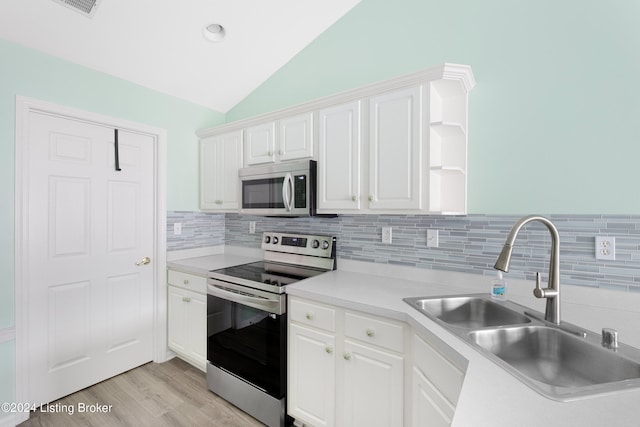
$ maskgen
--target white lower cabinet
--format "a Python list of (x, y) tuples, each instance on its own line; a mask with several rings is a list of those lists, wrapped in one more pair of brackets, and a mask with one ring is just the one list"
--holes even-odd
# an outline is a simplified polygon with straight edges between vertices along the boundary
[(403, 357), (393, 353), (357, 343), (346, 339), (343, 353), (344, 365), (344, 373), (342, 377), (342, 385), (344, 392), (343, 406), (339, 420), (338, 425), (357, 427), (362, 426), (403, 426)]
[(402, 322), (296, 297), (289, 296), (288, 378), (288, 412), (296, 421), (296, 425), (317, 426), (394, 426), (450, 426), (454, 417), (456, 404), (462, 388), (467, 361), (439, 339), (425, 338)]
[(290, 324), (288, 337), (289, 347), (288, 372), (288, 411), (290, 415), (297, 419), (314, 426), (334, 426), (335, 414), (334, 394), (336, 385), (335, 370), (335, 336), (295, 324)]
[(401, 323), (392, 321), (294, 297), (289, 297), (288, 412), (299, 423), (311, 426), (403, 426), (404, 359), (402, 346), (404, 330)]
[(207, 317), (206, 278), (169, 270), (168, 277), (168, 345), (179, 357), (201, 370), (206, 372), (206, 335)]
[[(455, 407), (463, 385), (466, 367), (466, 363), (454, 362), (419, 335), (414, 334), (412, 341), (412, 353), (413, 367), (411, 377), (412, 384), (411, 393), (411, 417), (413, 426), (447, 426), (451, 425), (455, 411)], [(440, 348), (445, 349), (444, 344), (440, 343)]]

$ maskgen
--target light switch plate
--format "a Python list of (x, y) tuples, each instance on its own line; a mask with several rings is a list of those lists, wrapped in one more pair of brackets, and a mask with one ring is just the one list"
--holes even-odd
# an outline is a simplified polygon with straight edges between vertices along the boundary
[(389, 244), (393, 243), (392, 242), (392, 227), (382, 227), (382, 243)]
[(182, 223), (174, 223), (173, 226), (173, 234), (176, 235), (181, 235), (182, 233)]
[(432, 247), (437, 248), (439, 245), (439, 234), (437, 229), (427, 229), (427, 247)]

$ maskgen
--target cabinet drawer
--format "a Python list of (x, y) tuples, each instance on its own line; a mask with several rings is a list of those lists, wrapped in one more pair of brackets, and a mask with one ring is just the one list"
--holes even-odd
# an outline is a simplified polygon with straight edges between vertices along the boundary
[(333, 332), (335, 332), (335, 309), (318, 304), (292, 298), (291, 297), (289, 311), (290, 320), (303, 324), (311, 326)]
[(413, 343), (414, 347), (413, 351), (414, 355), (414, 364), (422, 373), (442, 394), (452, 405), (456, 405), (463, 383), (465, 373), (452, 363), (428, 343), (418, 336), (414, 335)]
[(364, 342), (369, 343), (391, 350), (398, 352), (403, 352), (403, 328), (402, 324), (358, 314), (347, 312), (345, 315), (345, 336)]
[(174, 286), (200, 293), (202, 294), (206, 294), (207, 288), (207, 279), (204, 277), (194, 275), (180, 272), (172, 270), (168, 270), (168, 284)]

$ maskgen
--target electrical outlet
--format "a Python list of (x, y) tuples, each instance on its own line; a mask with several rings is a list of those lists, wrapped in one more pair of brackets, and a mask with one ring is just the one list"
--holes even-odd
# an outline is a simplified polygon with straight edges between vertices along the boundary
[(249, 224), (249, 234), (255, 234), (256, 232), (256, 222), (254, 221), (250, 221)]
[(439, 245), (439, 234), (437, 229), (427, 229), (427, 247), (432, 247), (437, 248)]
[(176, 235), (181, 235), (182, 233), (182, 223), (174, 223), (173, 226), (173, 234)]
[(392, 242), (392, 227), (382, 227), (382, 243), (389, 244), (393, 243)]
[(601, 260), (615, 260), (615, 237), (607, 236), (595, 236), (595, 255), (596, 259)]

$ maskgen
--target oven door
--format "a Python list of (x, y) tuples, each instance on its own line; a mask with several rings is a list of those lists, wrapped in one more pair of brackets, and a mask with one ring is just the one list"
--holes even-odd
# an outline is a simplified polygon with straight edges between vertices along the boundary
[(209, 279), (207, 302), (207, 360), (213, 365), (229, 373), (277, 399), (284, 398), (286, 389), (286, 344), (287, 322), (285, 310), (285, 295), (271, 294), (213, 279)]

